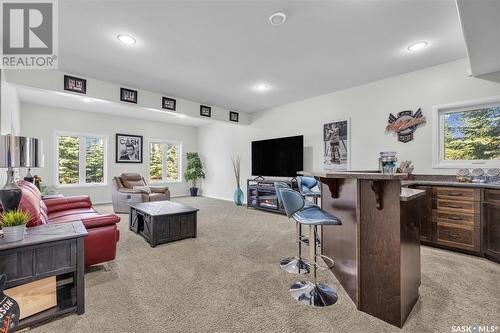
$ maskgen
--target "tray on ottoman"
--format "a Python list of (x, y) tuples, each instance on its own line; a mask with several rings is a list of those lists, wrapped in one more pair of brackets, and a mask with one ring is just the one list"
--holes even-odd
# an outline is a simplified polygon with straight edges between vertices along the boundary
[(197, 208), (170, 201), (159, 201), (155, 202), (134, 203), (130, 205), (129, 229), (134, 232), (141, 235), (153, 248), (159, 244), (165, 243), (187, 238), (196, 238), (197, 232)]

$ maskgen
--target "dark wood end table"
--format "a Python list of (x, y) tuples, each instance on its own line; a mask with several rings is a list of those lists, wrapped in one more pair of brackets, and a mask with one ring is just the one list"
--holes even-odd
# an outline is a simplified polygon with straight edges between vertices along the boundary
[(7, 275), (6, 289), (50, 277), (55, 276), (57, 283), (57, 306), (22, 319), (19, 323), (18, 329), (33, 326), (53, 319), (66, 314), (72, 313), (83, 314), (85, 310), (84, 269), (84, 237), (89, 234), (81, 221), (76, 221), (60, 224), (48, 224), (26, 229), (27, 233), (24, 240), (16, 242), (5, 242), (0, 238), (0, 272)]

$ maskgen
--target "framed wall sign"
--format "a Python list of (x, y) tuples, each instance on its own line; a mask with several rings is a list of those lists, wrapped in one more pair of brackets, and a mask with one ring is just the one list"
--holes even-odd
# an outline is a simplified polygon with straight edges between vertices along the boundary
[(143, 163), (143, 138), (142, 136), (123, 134), (116, 134), (116, 163)]
[(346, 119), (324, 124), (323, 129), (323, 145), (324, 149), (323, 158), (323, 168), (325, 171), (330, 170), (350, 170), (350, 119)]
[(211, 107), (203, 105), (200, 105), (200, 115), (206, 117), (211, 117)]
[(84, 79), (66, 75), (64, 75), (64, 90), (84, 94), (86, 94), (86, 80)]
[(120, 101), (121, 101), (138, 104), (137, 103), (138, 92), (135, 90), (133, 90), (125, 88), (120, 88)]
[(235, 122), (239, 122), (239, 114), (238, 112), (230, 111), (229, 114), (229, 120)]
[(176, 109), (176, 100), (171, 98), (166, 97), (162, 97), (162, 108), (165, 109), (175, 111)]

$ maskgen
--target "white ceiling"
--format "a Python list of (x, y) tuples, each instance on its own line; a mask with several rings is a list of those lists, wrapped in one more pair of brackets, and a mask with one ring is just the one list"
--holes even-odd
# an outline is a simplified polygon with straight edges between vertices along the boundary
[(123, 117), (128, 117), (183, 125), (190, 126), (200, 126), (212, 122), (213, 120), (191, 117), (180, 114), (172, 113), (168, 113), (163, 110), (158, 110), (115, 102), (87, 97), (69, 93), (51, 91), (18, 86), (17, 91), (21, 102), (31, 104), (36, 104), (68, 109), (99, 113), (113, 115)]
[[(465, 49), (454, 0), (385, 0), (375, 1), (345, 0), (341, 1), (84, 1), (63, 1), (59, 2), (60, 46), (60, 69), (103, 80), (245, 112), (252, 112), (446, 62), (465, 57)], [(287, 22), (281, 26), (270, 26), (268, 16), (276, 10), (287, 13)], [(131, 47), (121, 44), (116, 38), (117, 33), (128, 33), (137, 38), (137, 44)], [(405, 49), (409, 44), (423, 39), (430, 43), (427, 48), (417, 53), (410, 53)], [(265, 93), (256, 92), (251, 88), (261, 81), (271, 85), (272, 89)]]

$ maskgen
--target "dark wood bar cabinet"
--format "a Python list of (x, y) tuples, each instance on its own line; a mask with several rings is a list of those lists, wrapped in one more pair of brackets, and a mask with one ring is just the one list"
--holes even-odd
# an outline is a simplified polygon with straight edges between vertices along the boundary
[(402, 174), (387, 175), (374, 172), (333, 172), (331, 173), (312, 173), (321, 183), (322, 197), (321, 202), (322, 208), (340, 218), (343, 224), (339, 226), (324, 226), (322, 232), (322, 248), (323, 254), (335, 260), (335, 266), (332, 271), (344, 288), (358, 309), (398, 327), (402, 327), (419, 297), (419, 287), (421, 282), (420, 263), (420, 214), (425, 203), (425, 190), (401, 189)]

